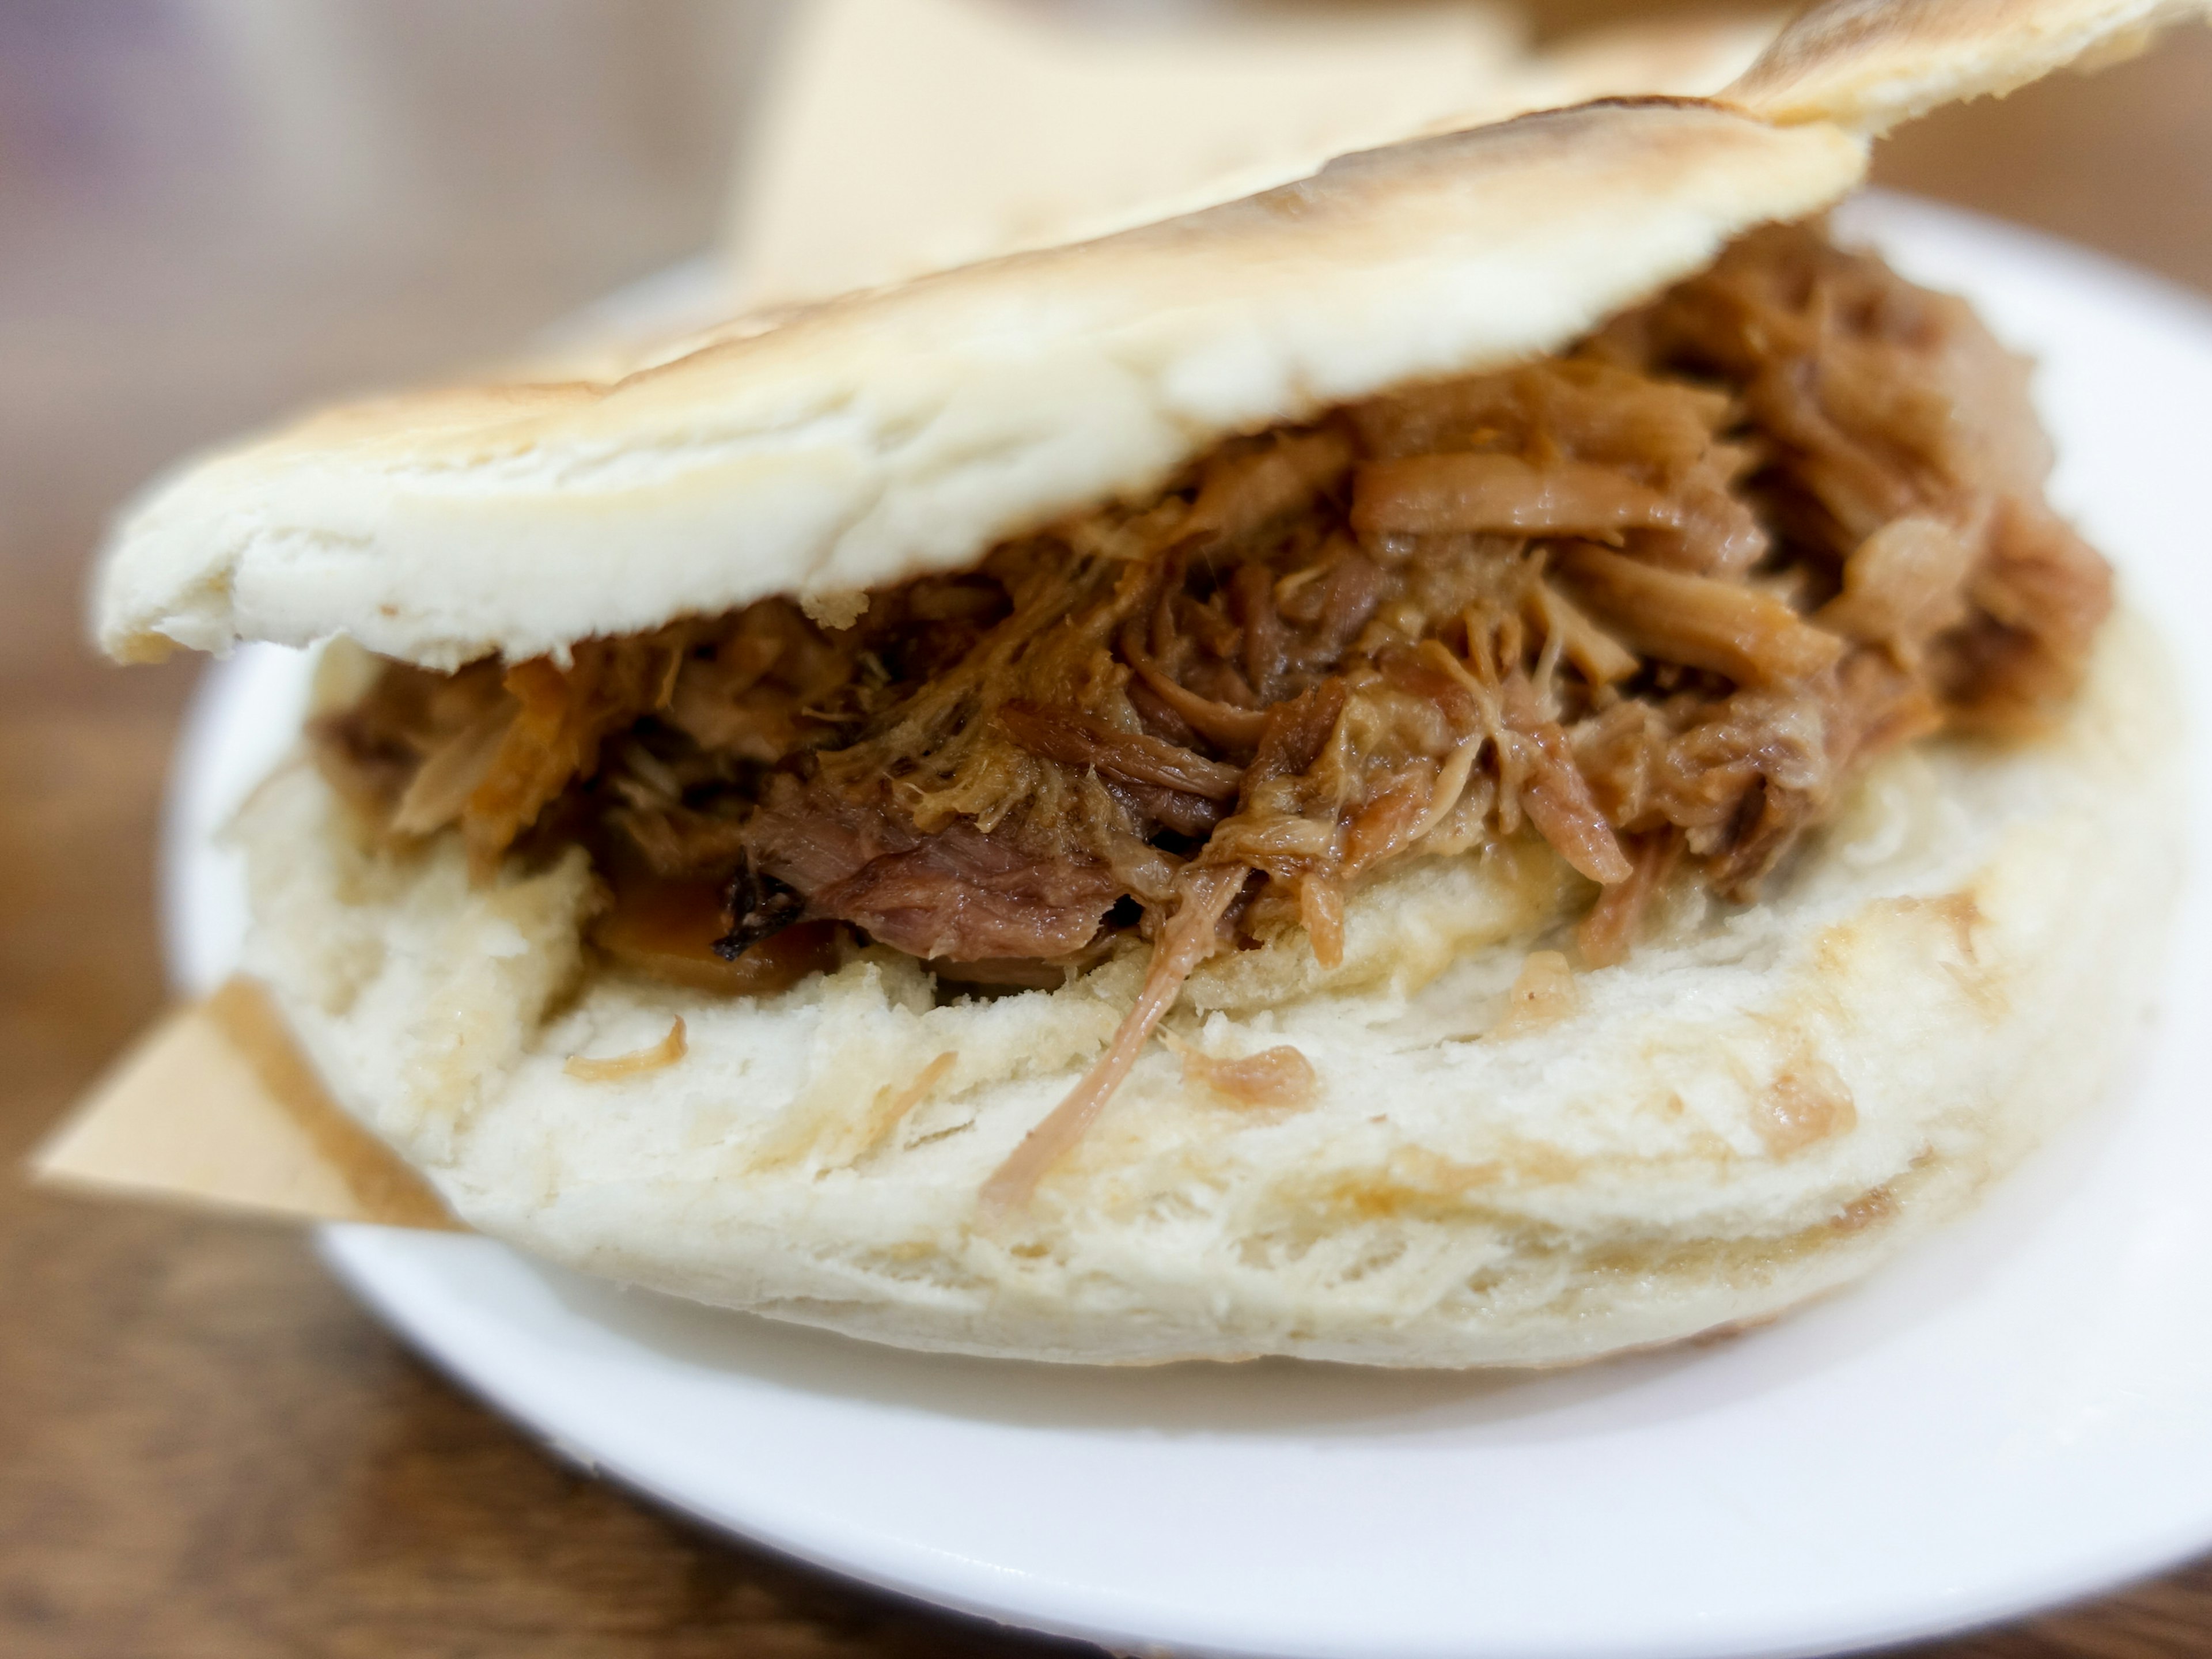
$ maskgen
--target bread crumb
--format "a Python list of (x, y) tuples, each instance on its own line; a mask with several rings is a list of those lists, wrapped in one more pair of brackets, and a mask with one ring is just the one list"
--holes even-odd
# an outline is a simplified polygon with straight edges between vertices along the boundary
[(1290, 1044), (1278, 1045), (1235, 1060), (1212, 1057), (1187, 1042), (1169, 1035), (1168, 1042), (1182, 1059), (1184, 1079), (1247, 1106), (1302, 1107), (1310, 1103), (1318, 1091), (1319, 1080), (1314, 1067), (1300, 1049)]
[(860, 590), (805, 590), (798, 594), (800, 609), (809, 620), (825, 629), (840, 630), (854, 626), (866, 611), (870, 601), (867, 592)]
[(1506, 995), (1505, 1012), (1494, 1029), (1494, 1036), (1516, 1036), (1549, 1026), (1574, 1014), (1579, 1004), (1571, 969), (1564, 954), (1555, 951), (1539, 951), (1529, 953)]

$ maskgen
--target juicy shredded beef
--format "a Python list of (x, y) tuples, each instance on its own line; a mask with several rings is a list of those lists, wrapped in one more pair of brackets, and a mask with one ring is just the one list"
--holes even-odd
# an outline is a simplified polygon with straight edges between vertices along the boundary
[[(1309, 426), (1227, 442), (1151, 503), (1114, 508), (994, 548), (971, 574), (920, 579), (875, 594), (854, 627), (823, 629), (783, 599), (542, 659), (437, 675), (393, 664), (362, 702), (320, 726), (324, 759), (342, 787), (405, 835), (459, 823), (479, 872), (515, 850), (583, 839), (630, 921), (675, 887), (723, 895), (713, 934), (740, 963), (793, 925), (837, 924), (985, 983), (1041, 983), (1135, 926), (1188, 969), (1217, 939), (1182, 940), (1174, 918), (1249, 940), (1302, 922), (1324, 962), (1340, 956), (1347, 890), (1390, 860), (1533, 831), (1604, 890), (1579, 939), (1593, 962), (1625, 954), (1651, 892), (1686, 874), (1743, 902), (1872, 754), (1937, 729), (2031, 730), (2072, 690), (2111, 595), (2108, 568), (2045, 504), (2049, 453), (2026, 398), (2025, 372), (1957, 299), (1928, 292), (1803, 225), (1743, 237), (1714, 266), (1558, 357), (1373, 399)], [(1174, 997), (1149, 985), (1138, 1042)]]

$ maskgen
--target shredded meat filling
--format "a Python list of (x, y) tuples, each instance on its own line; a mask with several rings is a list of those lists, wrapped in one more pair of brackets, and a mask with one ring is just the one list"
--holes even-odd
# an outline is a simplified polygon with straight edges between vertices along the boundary
[(361, 703), (321, 723), (320, 752), (338, 786), (402, 836), (459, 825), (476, 868), (580, 838), (617, 894), (609, 927), (633, 962), (658, 959), (619, 919), (704, 890), (722, 895), (714, 924), (680, 930), (691, 954), (739, 963), (796, 926), (867, 936), (979, 984), (1045, 984), (1131, 927), (1159, 942), (1140, 1009), (1097, 1073), (992, 1191), (1011, 1203), (1097, 1109), (1187, 973), (1212, 950), (1303, 925), (1323, 962), (1339, 957), (1347, 890), (1391, 860), (1534, 833), (1604, 890), (1580, 937), (1589, 961), (1618, 960), (1660, 884), (1692, 878), (1745, 902), (1872, 755), (1936, 729), (2031, 730), (2072, 691), (2111, 595), (2108, 568), (2044, 502), (2049, 452), (2027, 402), (2024, 371), (1956, 298), (1925, 292), (1805, 224), (1746, 235), (1712, 267), (1557, 357), (1372, 399), (1311, 425), (1227, 442), (1148, 504), (1113, 507), (994, 549), (969, 574), (922, 578), (874, 594), (854, 626), (823, 629), (785, 599), (575, 648), (570, 662), (478, 663), (447, 677), (392, 664)]

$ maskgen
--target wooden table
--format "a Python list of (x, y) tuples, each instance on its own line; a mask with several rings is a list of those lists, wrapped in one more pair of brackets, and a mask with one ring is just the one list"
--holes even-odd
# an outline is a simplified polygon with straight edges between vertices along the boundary
[[(569, 306), (703, 244), (717, 206), (723, 155), (762, 29), (764, 6), (535, 0), (527, 9), (376, 0), (261, 8), (85, 3), (0, 8), (0, 1154), (10, 1164), (163, 998), (150, 863), (163, 764), (193, 665), (121, 672), (94, 660), (79, 641), (82, 561), (118, 499), (172, 454), (307, 398), (504, 348)], [(0, 1650), (13, 1656), (574, 1656), (1036, 1654), (1077, 1650), (1000, 1632), (842, 1583), (719, 1539), (567, 1470), (404, 1351), (336, 1289), (294, 1231), (34, 1194), (0, 1182)], [(1893, 142), (1881, 166), (1887, 181), (2027, 221), (2212, 289), (2212, 33), (2199, 32), (2093, 81), (2060, 80), (2002, 104), (1946, 113)], [(1954, 1659), (2156, 1658), (2212, 1652), (2212, 1565), (2203, 1564), (2094, 1605), (1918, 1650)], [(269, 70), (303, 53), (341, 70), (297, 84)]]

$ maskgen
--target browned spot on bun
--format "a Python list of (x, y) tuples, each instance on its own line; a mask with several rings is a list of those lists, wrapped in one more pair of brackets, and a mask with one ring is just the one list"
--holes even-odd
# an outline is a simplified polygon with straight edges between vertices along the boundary
[(1390, 1156), (1376, 1177), (1335, 1182), (1321, 1196), (1328, 1206), (1361, 1218), (1449, 1216), (1483, 1208), (1483, 1196), (1496, 1188), (1570, 1185), (1585, 1174), (1585, 1164), (1553, 1146), (1516, 1140), (1498, 1157), (1474, 1163), (1454, 1160), (1423, 1148), (1404, 1147)]
[(2004, 1017), (2009, 1004), (1997, 971), (1984, 963), (1978, 947), (1978, 931), (1986, 919), (1974, 894), (1968, 890), (1928, 899), (1906, 898), (1892, 901), (1892, 908), (1902, 914), (1920, 913), (1948, 931), (1954, 957), (1940, 959), (1943, 968), (1987, 1019), (1994, 1023)]
[(1951, 927), (1960, 955), (1970, 964), (1978, 961), (1975, 931), (1984, 919), (1975, 896), (1971, 891), (1960, 891), (1930, 899), (1903, 898), (1891, 902), (1900, 913), (1924, 912)]
[(1790, 1158), (1819, 1142), (1849, 1132), (1857, 1125), (1856, 1108), (1850, 1089), (1826, 1063), (1808, 1056), (1782, 1072), (1753, 1108), (1753, 1126), (1771, 1156), (1778, 1159)]
[(1898, 1205), (1889, 1188), (1886, 1185), (1874, 1188), (1844, 1206), (1830, 1224), (1830, 1231), (1838, 1235), (1848, 1235), (1887, 1222), (1898, 1213)]

